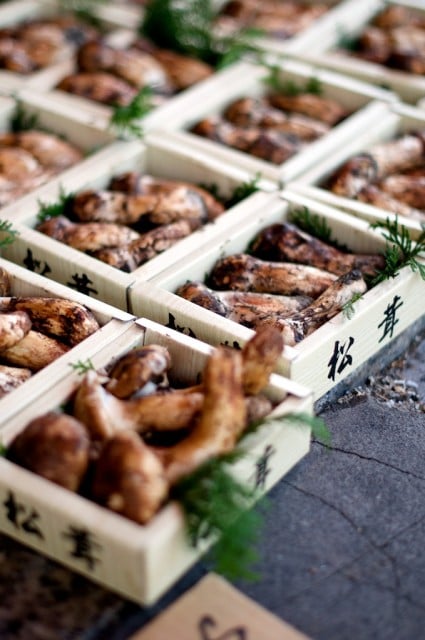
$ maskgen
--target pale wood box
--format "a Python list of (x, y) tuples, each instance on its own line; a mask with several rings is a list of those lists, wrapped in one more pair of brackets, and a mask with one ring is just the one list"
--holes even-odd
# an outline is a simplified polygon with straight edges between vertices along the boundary
[[(147, 525), (142, 526), (113, 513), (84, 498), (27, 471), (0, 457), (0, 531), (14, 538), (125, 597), (143, 604), (150, 604), (166, 591), (206, 550), (212, 540), (205, 540), (195, 549), (188, 541), (181, 509), (177, 503), (168, 503)], [(269, 462), (265, 482), (258, 486), (259, 495), (268, 490), (308, 452), (310, 444), (310, 427), (281, 417), (285, 414), (312, 414), (312, 395), (310, 391), (273, 373), (265, 393), (278, 403), (266, 423), (242, 439), (238, 447), (243, 447), (243, 455), (231, 468), (232, 473), (252, 487), (256, 487), (256, 463), (266, 452)], [(173, 375), (183, 383), (190, 384), (196, 381), (212, 349), (207, 345), (142, 318), (107, 344), (99, 344), (99, 349), (86, 349), (86, 355), (96, 369), (101, 369), (134, 347), (146, 344), (157, 344), (167, 347), (172, 357)], [(34, 417), (56, 409), (69, 398), (79, 385), (80, 379), (76, 372), (67, 370), (54, 386), (9, 420), (0, 437), (5, 447)], [(3, 504), (9, 500), (20, 505), (20, 520), (13, 525)], [(78, 542), (81, 538), (87, 542), (86, 553), (79, 553)], [(32, 517), (33, 528), (24, 526), (27, 517)]]
[[(338, 208), (371, 223), (376, 221), (383, 222), (387, 219), (395, 220), (395, 213), (378, 207), (335, 194), (324, 186), (333, 173), (354, 155), (365, 153), (375, 145), (388, 142), (412, 131), (425, 131), (425, 111), (413, 106), (402, 104), (386, 104), (382, 103), (380, 107), (381, 114), (373, 127), (362, 132), (358, 136), (318, 164), (303, 173), (295, 180), (288, 184), (288, 189)], [(421, 222), (407, 216), (398, 215), (399, 223), (406, 227), (413, 238), (417, 238), (422, 233)]]
[[(251, 180), (250, 174), (244, 170), (186, 147), (183, 143), (155, 133), (150, 133), (144, 143), (136, 141), (131, 142), (115, 141), (78, 169), (68, 172), (38, 195), (25, 198), (25, 206), (18, 204), (4, 208), (2, 217), (10, 221), (19, 233), (14, 243), (4, 249), (4, 257), (30, 268), (37, 263), (44, 269), (49, 268), (48, 277), (68, 286), (80, 283), (80, 290), (124, 310), (128, 309), (127, 293), (130, 286), (140, 280), (147, 281), (175, 263), (183, 261), (188, 253), (203, 244), (210, 244), (229, 227), (237, 223), (243, 224), (246, 216), (257, 208), (257, 197), (255, 193), (228, 209), (220, 216), (157, 256), (146, 262), (130, 273), (126, 273), (82, 252), (65, 245), (35, 230), (40, 203), (48, 204), (59, 201), (61, 191), (67, 194), (89, 189), (106, 189), (111, 178), (127, 171), (134, 171), (148, 174), (158, 177), (214, 187), (223, 200), (230, 198), (236, 189)], [(258, 180), (258, 189), (266, 191), (277, 191), (277, 185), (271, 181)]]
[[(72, 59), (76, 49), (69, 42), (57, 55), (49, 66), (27, 74), (0, 69), (0, 93), (11, 95), (24, 88), (32, 88), (37, 91), (47, 90), (72, 68)], [(47, 19), (59, 15), (63, 15), (63, 8), (57, 2), (46, 0), (40, 2), (33, 0), (13, 0), (0, 5), (0, 27), (14, 27), (34, 20)], [(128, 31), (130, 17), (129, 12), (119, 8), (105, 6), (102, 10), (97, 12), (100, 24), (100, 29), (107, 37), (121, 31)]]
[(202, 137), (190, 131), (197, 122), (207, 117), (221, 114), (225, 107), (233, 101), (243, 97), (261, 98), (269, 93), (270, 67), (243, 60), (217, 73), (210, 78), (175, 98), (162, 108), (156, 120), (154, 129), (166, 136), (171, 135), (189, 147), (245, 170), (253, 176), (259, 175), (266, 179), (276, 181), (282, 186), (357, 136), (359, 131), (363, 131), (374, 123), (377, 105), (380, 101), (389, 102), (396, 101), (397, 97), (387, 90), (325, 70), (318, 66), (287, 60), (274, 62), (278, 71), (278, 77), (281, 84), (292, 83), (302, 89), (312, 80), (319, 83), (323, 97), (333, 99), (340, 103), (350, 115), (319, 138), (307, 144), (282, 164), (275, 164)]
[[(253, 335), (252, 330), (179, 297), (174, 293), (178, 287), (189, 281), (203, 281), (218, 259), (232, 254), (246, 251), (250, 243), (260, 230), (271, 224), (287, 220), (291, 212), (306, 208), (313, 214), (324, 220), (330, 229), (333, 238), (353, 252), (366, 253), (384, 253), (386, 243), (380, 232), (371, 230), (367, 222), (355, 218), (339, 210), (300, 195), (283, 191), (280, 198), (277, 194), (263, 194), (264, 201), (256, 214), (246, 221), (243, 227), (235, 227), (213, 246), (205, 246), (188, 256), (185, 262), (161, 274), (148, 283), (138, 283), (130, 289), (131, 311), (138, 316), (143, 315), (214, 345), (222, 343), (242, 345)], [(400, 270), (399, 275), (370, 289), (354, 304), (352, 316), (340, 313), (294, 346), (285, 346), (278, 368), (279, 373), (312, 389), (316, 400), (320, 398), (393, 340), (405, 329), (423, 315), (425, 284), (418, 274), (406, 267)]]
[(318, 33), (316, 38), (313, 34), (298, 37), (291, 50), (291, 55), (297, 58), (363, 81), (385, 87), (396, 93), (405, 102), (415, 104), (425, 93), (425, 78), (421, 75), (395, 69), (376, 63), (361, 59), (352, 55), (342, 46), (345, 39), (349, 41), (357, 38), (377, 14), (389, 5), (399, 5), (413, 8), (421, 15), (425, 15), (425, 8), (422, 0), (355, 0), (355, 2), (341, 3), (338, 20), (328, 24), (330, 28)]
[[(89, 125), (79, 113), (69, 109), (55, 107), (44, 94), (29, 90), (21, 90), (18, 98), (0, 98), (0, 132), (11, 132), (15, 118), (22, 115), (28, 123), (29, 128), (52, 134), (74, 146), (82, 153), (82, 159), (78, 162), (61, 172), (47, 179), (44, 183), (19, 197), (15, 201), (0, 208), (0, 218), (14, 217), (19, 211), (24, 211), (32, 200), (42, 199), (44, 193), (48, 193), (52, 185), (58, 185), (62, 179), (68, 175), (72, 177), (75, 171), (86, 171), (93, 160), (102, 159), (102, 149), (115, 140), (113, 135), (106, 131), (101, 131)], [(30, 120), (34, 120), (33, 125)]]
[(132, 315), (55, 282), (0, 257), (0, 268), (5, 269), (10, 276), (11, 290), (11, 295), (19, 297), (33, 297), (60, 298), (69, 300), (83, 305), (92, 312), (99, 324), (99, 330), (72, 348), (58, 359), (32, 375), (27, 381), (0, 399), (0, 427), (5, 426), (12, 415), (31, 404), (35, 398), (52, 389), (63, 376), (67, 375), (71, 364), (81, 361), (85, 361), (89, 352), (93, 349), (97, 349), (103, 344), (108, 342), (115, 336), (119, 336), (136, 319)]

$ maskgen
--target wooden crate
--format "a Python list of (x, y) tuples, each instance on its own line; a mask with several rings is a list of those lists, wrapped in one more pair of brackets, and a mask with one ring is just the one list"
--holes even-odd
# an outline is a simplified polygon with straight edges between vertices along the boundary
[[(348, 5), (350, 7), (355, 4), (357, 0), (326, 0), (322, 4), (328, 5), (328, 11), (318, 18), (308, 26), (291, 37), (287, 38), (281, 38), (266, 34), (253, 38), (253, 44), (262, 50), (271, 54), (281, 56), (290, 55), (293, 49), (298, 50), (298, 40), (301, 38), (303, 42), (314, 42), (324, 37), (332, 28), (335, 23), (338, 23), (340, 14), (343, 11), (342, 6)], [(226, 2), (223, 0), (214, 3), (214, 8), (219, 11)], [(315, 4), (314, 0), (308, 1), (301, 4)]]
[[(182, 512), (178, 504), (169, 502), (145, 527), (138, 525), (19, 467), (2, 457), (0, 461), (0, 527), (1, 531), (125, 597), (143, 604), (150, 604), (166, 591), (203, 553), (211, 541), (205, 541), (195, 548), (188, 542)], [(298, 385), (273, 374), (266, 392), (280, 403), (273, 412), (276, 417), (242, 440), (238, 446), (243, 447), (244, 455), (232, 468), (232, 473), (252, 486), (256, 486), (256, 464), (263, 455), (270, 457), (266, 482), (259, 487), (260, 492), (267, 491), (309, 451), (310, 429), (291, 422), (289, 418), (282, 424), (277, 417), (289, 413), (312, 413), (311, 392)], [(194, 382), (212, 349), (206, 345), (141, 318), (124, 333), (92, 355), (92, 363), (96, 368), (104, 366), (133, 347), (144, 344), (161, 344), (170, 350), (175, 376), (185, 382)], [(11, 440), (33, 417), (55, 409), (71, 395), (80, 382), (75, 372), (63, 378), (50, 390), (11, 420), (0, 436), (6, 448)], [(20, 504), (20, 516), (16, 526), (10, 521), (5, 503), (9, 500)], [(38, 533), (24, 529), (23, 523), (31, 513)], [(78, 540), (86, 540), (86, 553), (79, 553)]]
[[(372, 253), (385, 251), (385, 241), (380, 232), (371, 230), (368, 224), (341, 211), (300, 195), (283, 191), (280, 197), (274, 194), (269, 194), (269, 203), (241, 227), (228, 232), (218, 244), (189, 255), (185, 262), (161, 274), (150, 282), (137, 284), (130, 291), (130, 308), (135, 315), (141, 315), (215, 345), (222, 343), (241, 345), (253, 335), (251, 330), (175, 295), (176, 288), (188, 281), (203, 281), (217, 260), (221, 257), (245, 251), (258, 232), (270, 224), (286, 220), (291, 212), (307, 207), (311, 213), (325, 219), (332, 232), (332, 236), (353, 252)], [(340, 313), (295, 346), (285, 346), (278, 368), (279, 373), (312, 389), (316, 400), (320, 398), (392, 341), (424, 313), (423, 299), (425, 284), (418, 274), (404, 267), (397, 277), (376, 286), (363, 295), (354, 305), (354, 314), (349, 318), (346, 314)]]
[[(4, 69), (0, 69), (0, 93), (11, 95), (23, 88), (33, 88), (36, 92), (48, 89), (56, 83), (66, 73), (70, 73), (72, 68), (72, 60), (75, 50), (72, 45), (68, 45), (60, 53), (54, 63), (44, 68), (28, 74), (22, 74)], [(31, 20), (49, 18), (64, 12), (58, 3), (44, 0), (40, 3), (35, 0), (13, 0), (0, 5), (0, 27), (16, 26), (20, 24)], [(123, 30), (127, 31), (129, 19), (124, 20), (119, 9), (112, 7), (106, 7), (99, 13), (100, 27), (105, 35)]]
[[(113, 175), (130, 170), (141, 171), (160, 177), (216, 186), (222, 197), (229, 198), (236, 188), (250, 179), (250, 175), (243, 170), (184, 147), (181, 142), (165, 139), (159, 135), (153, 134), (146, 137), (146, 145), (139, 142), (115, 142), (79, 171), (69, 172), (37, 198), (26, 198), (26, 205), (4, 208), (4, 218), (10, 220), (19, 233), (14, 243), (4, 249), (4, 255), (18, 264), (23, 264), (30, 268), (37, 262), (42, 269), (49, 269), (47, 276), (69, 286), (78, 281), (85, 292), (127, 311), (127, 290), (135, 281), (148, 280), (176, 262), (182, 261), (189, 252), (203, 244), (210, 244), (229, 227), (237, 223), (243, 224), (245, 217), (258, 208), (262, 193), (253, 194), (231, 208), (220, 217), (130, 273), (125, 273), (92, 257), (65, 245), (35, 230), (40, 200), (44, 202), (57, 202), (61, 190), (71, 193), (88, 188), (105, 188)], [(260, 179), (257, 186), (262, 190), (277, 190), (277, 185), (269, 181)]]
[[(387, 218), (394, 220), (396, 215), (390, 211), (352, 199), (338, 195), (325, 188), (325, 183), (336, 170), (353, 155), (367, 151), (374, 145), (388, 141), (410, 131), (419, 130), (425, 130), (425, 111), (413, 106), (402, 104), (381, 104), (381, 116), (373, 128), (364, 131), (341, 149), (326, 158), (319, 164), (309, 169), (288, 185), (288, 189), (346, 211), (371, 223), (377, 221), (384, 222)], [(399, 220), (409, 231), (413, 238), (417, 238), (422, 231), (420, 222), (405, 216), (398, 216)]]
[(396, 100), (396, 95), (383, 89), (324, 70), (317, 66), (308, 65), (293, 61), (275, 62), (280, 70), (279, 76), (282, 82), (294, 82), (297, 86), (304, 87), (310, 79), (318, 80), (321, 84), (324, 96), (337, 100), (352, 114), (321, 138), (307, 145), (295, 155), (280, 165), (274, 164), (194, 134), (190, 130), (195, 123), (208, 116), (220, 114), (228, 103), (243, 96), (258, 97), (266, 95), (268, 91), (267, 79), (271, 72), (266, 66), (244, 61), (235, 64), (176, 97), (169, 104), (164, 106), (156, 120), (155, 129), (160, 130), (163, 136), (172, 136), (193, 149), (197, 149), (209, 157), (215, 157), (246, 170), (252, 175), (260, 174), (266, 179), (278, 181), (282, 186), (357, 136), (358, 131), (373, 125), (375, 120), (377, 104), (381, 101), (390, 102)]
[(91, 298), (12, 263), (0, 257), (0, 268), (6, 269), (11, 278), (11, 295), (20, 297), (33, 296), (68, 299), (83, 305), (93, 313), (100, 326), (99, 330), (49, 365), (31, 376), (25, 383), (0, 399), (0, 427), (5, 427), (10, 417), (31, 403), (34, 399), (53, 387), (61, 378), (68, 374), (70, 365), (80, 360), (85, 361), (92, 350), (97, 349), (114, 337), (118, 337), (135, 320), (134, 316)]
[(34, 127), (53, 134), (69, 142), (86, 154), (80, 162), (52, 178), (29, 193), (25, 194), (14, 202), (0, 208), (0, 218), (12, 217), (20, 211), (24, 210), (33, 199), (42, 199), (44, 193), (48, 193), (52, 185), (58, 185), (63, 178), (68, 175), (72, 176), (76, 170), (86, 171), (93, 160), (102, 159), (102, 149), (115, 140), (114, 136), (108, 132), (98, 130), (88, 124), (80, 114), (69, 109), (55, 107), (45, 95), (29, 90), (21, 90), (19, 94), (19, 99), (3, 98), (0, 104), (0, 132), (8, 132), (11, 128), (12, 122), (18, 108), (22, 109), (26, 117), (30, 118), (34, 116), (36, 120)]
[[(55, 65), (50, 71), (50, 74), (45, 75), (42, 88), (46, 93), (50, 103), (54, 104), (58, 110), (62, 108), (80, 113), (80, 117), (85, 119), (87, 123), (101, 131), (110, 130), (117, 137), (123, 134), (110, 126), (114, 110), (112, 106), (93, 100), (56, 88), (57, 84), (66, 76), (76, 71), (75, 56)], [(174, 96), (166, 97), (152, 93), (152, 108), (138, 123), (141, 133), (139, 137), (144, 138), (146, 132), (154, 129), (165, 119), (161, 112), (167, 108), (167, 103), (174, 100)], [(127, 49), (137, 37), (137, 32), (122, 28), (113, 31), (104, 37), (105, 43), (117, 49)], [(100, 14), (122, 12), (122, 7), (105, 6), (98, 8)], [(123, 11), (123, 21), (127, 21), (126, 11)], [(30, 82), (27, 86), (33, 86)], [(182, 90), (181, 94), (186, 93)]]
[(341, 10), (337, 21), (330, 23), (330, 29), (321, 32), (318, 37), (300, 36), (291, 49), (291, 55), (297, 58), (366, 82), (386, 87), (398, 95), (404, 102), (415, 104), (425, 93), (425, 77), (400, 70), (395, 70), (380, 64), (374, 63), (349, 55), (342, 49), (340, 44), (342, 38), (354, 39), (358, 37), (374, 16), (389, 4), (402, 5), (414, 8), (425, 15), (425, 7), (421, 0), (408, 0), (407, 2), (394, 0), (355, 0), (355, 2), (341, 3)]

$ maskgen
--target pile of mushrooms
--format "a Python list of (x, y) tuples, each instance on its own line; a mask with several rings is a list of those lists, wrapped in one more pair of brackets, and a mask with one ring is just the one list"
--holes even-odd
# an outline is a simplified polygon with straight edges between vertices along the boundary
[(222, 346), (216, 348), (208, 358), (199, 385), (182, 388), (170, 386), (169, 377), (172, 364), (169, 352), (165, 347), (154, 344), (137, 347), (118, 359), (106, 373), (89, 369), (69, 403), (67, 411), (51, 411), (32, 420), (11, 442), (7, 454), (10, 460), (63, 487), (82, 494), (113, 511), (141, 524), (148, 522), (169, 498), (171, 488), (182, 478), (213, 457), (232, 451), (248, 426), (269, 414), (273, 407), (264, 390), (283, 348), (280, 332), (268, 327), (260, 331), (240, 350)]
[(77, 344), (99, 329), (99, 324), (92, 312), (81, 304), (67, 299), (38, 296), (30, 297), (11, 296), (10, 276), (5, 269), (0, 268), (0, 398), (19, 386), (36, 372), (44, 368)]

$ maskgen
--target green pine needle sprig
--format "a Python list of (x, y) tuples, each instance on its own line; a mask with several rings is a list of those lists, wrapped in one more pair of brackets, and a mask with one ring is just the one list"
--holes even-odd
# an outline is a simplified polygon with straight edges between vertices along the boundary
[(237, 186), (226, 203), (227, 208), (234, 206), (243, 200), (259, 190), (259, 181), (261, 176), (258, 172), (253, 178), (242, 183)]
[(282, 70), (278, 63), (269, 63), (263, 60), (262, 63), (265, 68), (269, 71), (263, 81), (272, 91), (290, 96), (296, 96), (305, 93), (320, 95), (323, 93), (323, 85), (317, 77), (310, 77), (305, 83), (301, 83), (290, 78), (286, 78), (282, 77)]
[(385, 258), (385, 266), (372, 281), (372, 286), (391, 278), (395, 278), (399, 273), (402, 268), (408, 266), (414, 272), (418, 273), (423, 280), (425, 280), (425, 262), (420, 261), (420, 258), (425, 259), (425, 224), (420, 225), (422, 230), (415, 242), (410, 236), (409, 230), (403, 224), (399, 224), (397, 215), (392, 221), (388, 216), (384, 222), (378, 221), (369, 225), (374, 229), (379, 229), (386, 241)]
[(256, 29), (246, 29), (230, 36), (219, 35), (214, 27), (216, 13), (210, 0), (187, 0), (183, 3), (179, 0), (151, 0), (146, 6), (142, 22), (138, 29), (142, 36), (148, 38), (158, 46), (201, 60), (217, 69), (227, 66), (240, 59), (245, 55), (254, 53), (261, 54), (254, 43), (254, 38), (259, 36), (262, 32)]
[(325, 218), (317, 214), (313, 214), (308, 207), (303, 206), (290, 212), (290, 221), (307, 233), (324, 242), (330, 244), (334, 247), (342, 251), (347, 251), (347, 247), (332, 237), (332, 231)]
[(16, 103), (16, 107), (12, 118), (10, 124), (10, 128), (13, 133), (17, 133), (21, 131), (25, 131), (34, 129), (39, 128), (39, 119), (37, 114), (33, 113), (29, 113), (25, 108), (19, 98)]
[(330, 243), (332, 242), (332, 232), (325, 218), (311, 212), (308, 207), (302, 207), (292, 211), (290, 215), (291, 222), (292, 222), (311, 235), (325, 242)]
[(251, 567), (257, 558), (255, 547), (262, 523), (261, 513), (252, 506), (257, 497), (254, 489), (236, 479), (229, 471), (229, 465), (241, 457), (241, 453), (235, 451), (209, 460), (179, 482), (174, 489), (172, 497), (179, 501), (184, 513), (189, 539), (195, 547), (204, 539), (211, 536), (215, 542), (210, 551), (210, 557), (214, 564), (215, 570), (230, 579), (254, 579), (258, 577)]
[(153, 92), (151, 87), (146, 86), (142, 88), (128, 105), (120, 106), (115, 107), (110, 118), (109, 128), (116, 133), (119, 137), (124, 139), (131, 138), (139, 138), (143, 136), (143, 128), (140, 122), (154, 107), (152, 98)]
[(65, 214), (75, 195), (74, 193), (66, 193), (61, 187), (60, 191), (58, 201), (51, 203), (46, 203), (39, 200), (38, 202), (39, 208), (37, 215), (37, 219), (39, 222), (43, 222), (54, 217), (58, 217)]
[(343, 305), (341, 310), (343, 314), (347, 319), (351, 319), (354, 316), (355, 312), (355, 306), (354, 308), (355, 302), (356, 302), (363, 297), (363, 294), (359, 292), (355, 293), (354, 293), (350, 300), (349, 300)]
[(350, 34), (341, 27), (337, 29), (338, 33), (338, 37), (336, 47), (340, 49), (343, 49), (347, 51), (355, 51), (358, 47), (359, 37), (351, 34)]
[(95, 368), (91, 360), (89, 358), (85, 361), (80, 360), (75, 363), (69, 363), (69, 366), (80, 375), (84, 375), (86, 373), (91, 370), (95, 370)]
[[(213, 536), (214, 544), (210, 550), (209, 555), (215, 570), (230, 579), (256, 580), (259, 576), (253, 568), (258, 558), (256, 546), (263, 524), (264, 511), (269, 505), (267, 498), (263, 496), (260, 501), (258, 490), (239, 480), (230, 472), (229, 466), (247, 455), (240, 448), (229, 453), (214, 458), (206, 462), (180, 481), (174, 488), (171, 497), (179, 502), (183, 510), (188, 537), (195, 548), (203, 540)], [(307, 413), (290, 413), (279, 416), (270, 416), (251, 425), (244, 433), (244, 437), (271, 421), (279, 420), (282, 424), (297, 425), (311, 429), (312, 436), (329, 448), (332, 441), (329, 430), (323, 419)]]
[(5, 247), (11, 245), (19, 234), (19, 232), (13, 228), (13, 226), (11, 222), (4, 220), (0, 220), (0, 248)]

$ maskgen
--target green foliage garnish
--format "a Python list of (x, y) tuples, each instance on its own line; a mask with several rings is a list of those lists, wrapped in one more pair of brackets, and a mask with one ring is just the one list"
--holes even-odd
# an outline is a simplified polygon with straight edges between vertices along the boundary
[(5, 445), (1, 443), (0, 444), (0, 457), (7, 457), (7, 449)]
[(214, 66), (216, 70), (222, 69), (240, 60), (244, 57), (249, 55), (253, 55), (257, 61), (261, 60), (263, 56), (261, 51), (253, 43), (253, 39), (261, 37), (263, 34), (262, 30), (252, 28), (243, 30), (237, 35), (215, 39), (215, 47), (217, 60)]
[(263, 80), (264, 84), (268, 85), (270, 89), (275, 92), (284, 94), (290, 96), (296, 96), (305, 93), (320, 95), (323, 93), (322, 85), (319, 79), (315, 77), (310, 77), (304, 85), (291, 79), (285, 79), (281, 77), (282, 70), (278, 64), (270, 64), (263, 61), (262, 63), (268, 70), (268, 75)]
[(222, 202), (223, 201), (223, 197), (220, 193), (218, 185), (215, 183), (208, 184), (204, 183), (202, 183), (198, 185), (207, 191), (216, 199)]
[(347, 319), (351, 319), (354, 316), (355, 312), (354, 303), (360, 299), (361, 299), (363, 294), (356, 292), (358, 293), (354, 293), (351, 299), (343, 305), (341, 310), (343, 314)]
[(301, 207), (303, 208), (293, 210), (290, 215), (291, 222), (292, 222), (308, 233), (321, 240), (328, 243), (332, 243), (332, 232), (325, 218), (322, 217), (317, 214), (312, 214), (307, 207)]
[(182, 2), (175, 0), (152, 0), (146, 7), (143, 21), (140, 27), (141, 35), (146, 36), (159, 46), (200, 58), (206, 61), (210, 54), (212, 41), (211, 26), (214, 14), (209, 0), (189, 0)]
[(387, 218), (385, 222), (377, 222), (370, 224), (371, 228), (385, 230), (381, 233), (386, 240), (385, 260), (386, 262), (385, 268), (371, 281), (373, 286), (383, 281), (397, 276), (401, 268), (409, 266), (413, 272), (417, 272), (425, 281), (425, 264), (418, 260), (419, 257), (425, 258), (425, 224), (421, 224), (422, 231), (416, 241), (411, 240), (408, 229), (403, 225), (398, 223), (398, 218), (396, 215), (394, 221)]
[(121, 138), (136, 137), (141, 137), (143, 134), (143, 129), (139, 121), (149, 113), (153, 109), (152, 95), (153, 93), (151, 87), (144, 86), (137, 94), (134, 98), (128, 105), (115, 107), (110, 119), (109, 128), (115, 131)]
[(91, 360), (89, 358), (85, 361), (80, 360), (75, 363), (69, 363), (69, 366), (80, 375), (82, 375), (86, 373), (91, 370), (95, 370), (95, 368)]
[(335, 247), (342, 251), (347, 251), (347, 247), (332, 237), (332, 231), (327, 222), (326, 219), (316, 214), (312, 214), (307, 206), (291, 211), (290, 216), (290, 221), (301, 229), (318, 239)]
[(7, 246), (13, 243), (19, 234), (17, 230), (13, 229), (12, 223), (8, 221), (2, 220), (0, 222), (0, 248)]
[(338, 33), (338, 37), (336, 47), (342, 49), (349, 51), (355, 51), (358, 47), (358, 37), (353, 35), (348, 34), (342, 27), (337, 28)]
[(258, 184), (261, 176), (258, 172), (252, 179), (242, 183), (235, 188), (232, 194), (226, 203), (226, 207), (230, 208), (231, 207), (237, 204), (252, 194), (259, 190)]
[(38, 127), (38, 118), (37, 114), (33, 113), (33, 114), (27, 112), (20, 101), (18, 100), (14, 114), (11, 120), (10, 127), (11, 131), (15, 133), (27, 130), (31, 130)]
[(217, 68), (222, 68), (238, 60), (246, 53), (258, 51), (252, 43), (252, 38), (260, 34), (259, 30), (249, 29), (245, 30), (234, 36), (219, 36), (215, 31), (213, 22), (216, 13), (213, 9), (210, 0), (187, 0), (183, 2), (179, 0), (151, 0), (146, 6), (143, 20), (139, 30), (140, 34), (154, 42), (158, 46), (199, 59)]
[(211, 536), (218, 539), (210, 551), (215, 570), (231, 579), (253, 579), (258, 576), (249, 568), (257, 558), (254, 543), (258, 536), (262, 519), (260, 513), (251, 508), (256, 497), (255, 490), (235, 479), (227, 467), (243, 455), (237, 451), (209, 460), (178, 483), (173, 492), (173, 497), (178, 500), (183, 508), (188, 535), (194, 546), (204, 538)]
[(38, 202), (39, 210), (37, 214), (37, 218), (40, 223), (54, 217), (57, 217), (65, 214), (67, 209), (69, 205), (73, 199), (75, 194), (71, 193), (65, 193), (61, 186), (59, 198), (56, 202), (52, 203), (45, 203), (39, 200)]

